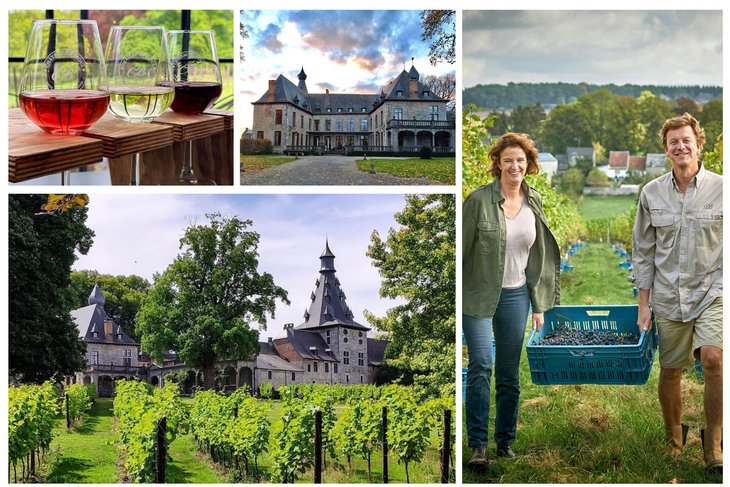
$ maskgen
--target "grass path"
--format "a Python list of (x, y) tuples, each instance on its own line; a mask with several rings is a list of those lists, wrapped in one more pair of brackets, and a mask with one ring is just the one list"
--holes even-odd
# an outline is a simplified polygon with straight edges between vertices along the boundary
[[(120, 454), (115, 443), (116, 436), (112, 428), (112, 398), (97, 398), (89, 416), (79, 429), (66, 430), (64, 417), (59, 417), (54, 427), (54, 436), (44, 477), (46, 483), (117, 483), (121, 481), (119, 463)], [(167, 467), (167, 483), (225, 483), (226, 479), (218, 475), (207, 460), (198, 456), (195, 451), (196, 447), (192, 435), (185, 435), (175, 439), (170, 446), (169, 454), (172, 458)]]
[[(532, 384), (527, 356), (523, 350), (520, 364), (521, 396), (516, 442), (513, 447), (518, 456), (511, 460), (495, 459), (492, 441), (495, 408), (494, 387), (490, 407), (490, 468), (487, 474), (476, 474), (465, 468), (472, 451), (467, 445), (466, 429), (464, 424), (462, 464), (464, 483), (577, 483), (722, 483), (722, 476), (705, 473), (699, 430), (705, 423), (702, 405), (703, 385), (693, 371), (686, 371), (683, 381), (684, 422), (691, 427), (685, 450), (679, 458), (672, 458), (665, 447), (662, 417), (657, 395), (659, 364), (655, 361), (647, 384), (638, 386), (606, 385), (565, 385), (543, 386)], [(634, 304), (632, 285), (626, 279), (627, 272), (618, 267), (619, 258), (608, 245), (591, 244), (573, 256), (574, 271), (563, 275), (562, 304)]]
[(67, 430), (65, 426), (65, 417), (59, 417), (54, 428), (54, 438), (50, 448), (54, 458), (44, 479), (49, 483), (115, 483), (119, 481), (117, 467), (118, 455), (114, 441), (114, 435), (112, 427), (111, 398), (97, 398), (88, 417), (83, 425), (76, 430)]

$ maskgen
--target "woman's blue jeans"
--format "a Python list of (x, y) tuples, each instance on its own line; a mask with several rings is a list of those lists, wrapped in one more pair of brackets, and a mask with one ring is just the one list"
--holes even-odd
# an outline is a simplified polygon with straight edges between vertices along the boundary
[[(530, 303), (527, 285), (515, 289), (502, 289), (495, 315), (491, 318), (479, 318), (463, 315), (463, 329), (468, 350), (468, 365), (466, 389), (466, 420), (468, 440), (468, 447), (487, 447), (490, 404), (490, 385), (493, 363), (495, 372), (496, 404), (496, 413), (494, 439), (497, 445), (509, 446), (515, 441), (520, 391), (519, 366)], [(494, 338), (496, 350), (496, 362), (492, 356), (492, 330), (494, 330)]]

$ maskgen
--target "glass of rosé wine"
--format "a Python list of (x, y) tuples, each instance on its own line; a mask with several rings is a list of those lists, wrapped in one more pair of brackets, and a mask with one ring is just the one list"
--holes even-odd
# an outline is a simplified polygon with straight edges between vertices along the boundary
[[(172, 69), (172, 83), (175, 93), (171, 108), (175, 112), (183, 114), (200, 114), (210, 107), (220, 96), (222, 92), (222, 84), (214, 33), (210, 30), (171, 30), (166, 33)], [(192, 140), (189, 140), (186, 148), (187, 156), (184, 161), (182, 169), (178, 179), (181, 184), (215, 184), (215, 182), (198, 180), (193, 170), (192, 159)]]
[(55, 135), (78, 135), (84, 132), (103, 116), (109, 103), (109, 97), (104, 58), (96, 21), (92, 20), (37, 20), (33, 22), (21, 77), (19, 100), (20, 108), (30, 120), (46, 132)]

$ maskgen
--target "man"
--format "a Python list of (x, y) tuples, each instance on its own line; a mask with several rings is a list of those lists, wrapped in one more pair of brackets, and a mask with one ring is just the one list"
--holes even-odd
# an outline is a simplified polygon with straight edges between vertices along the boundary
[(686, 432), (682, 423), (681, 378), (683, 368), (693, 363), (693, 357), (701, 360), (705, 377), (704, 404), (707, 426), (703, 433), (704, 459), (708, 470), (722, 474), (722, 339), (722, 177), (703, 168), (699, 158), (705, 139), (704, 131), (697, 120), (687, 113), (665, 121), (660, 133), (663, 147), (672, 164), (672, 171), (647, 184), (640, 195), (633, 236), (633, 267), (639, 294), (638, 327), (648, 331), (652, 325), (651, 315), (653, 310), (659, 335), (660, 373), (658, 392), (668, 441), (674, 455), (681, 453)]

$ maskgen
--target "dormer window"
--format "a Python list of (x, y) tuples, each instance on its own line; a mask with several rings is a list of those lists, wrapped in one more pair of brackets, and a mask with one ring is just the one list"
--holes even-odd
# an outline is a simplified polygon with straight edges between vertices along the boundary
[(424, 90), (422, 93), (422, 94), (424, 97), (429, 96), (430, 92), (428, 90)]
[(342, 113), (343, 109), (342, 111), (342, 108), (338, 108), (337, 111), (338, 113)]
[(331, 108), (327, 107), (329, 108), (326, 109), (327, 113), (331, 113)]
[(92, 332), (92, 337), (97, 338), (98, 338), (98, 332)]
[(122, 334), (120, 333), (117, 334), (117, 339), (120, 340), (122, 339)]
[(351, 107), (349, 107), (348, 110), (349, 113), (352, 113), (353, 112), (353, 108)]
[(366, 108), (364, 107), (362, 107), (361, 110), (362, 113), (365, 113), (366, 112)]
[(401, 90), (397, 90), (396, 94), (398, 95), (396, 96), (403, 96), (403, 91)]

